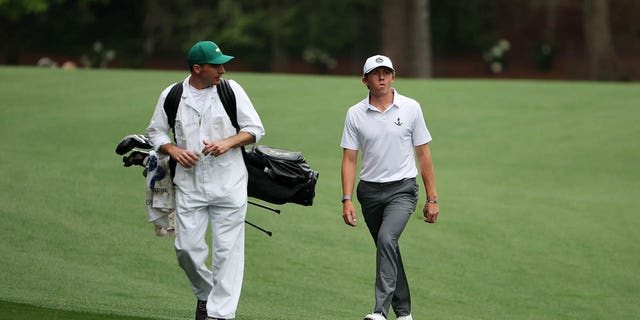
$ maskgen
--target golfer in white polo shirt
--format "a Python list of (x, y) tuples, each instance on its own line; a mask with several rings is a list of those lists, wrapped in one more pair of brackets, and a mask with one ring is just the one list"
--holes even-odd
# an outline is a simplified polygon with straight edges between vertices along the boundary
[(367, 59), (364, 66), (362, 80), (370, 92), (366, 98), (350, 108), (347, 113), (341, 143), (343, 150), (342, 168), (343, 208), (343, 217), (346, 224), (353, 227), (357, 226), (355, 209), (352, 200), (356, 177), (358, 151), (362, 150), (362, 162), (357, 189), (357, 198), (362, 208), (364, 218), (377, 249), (376, 258), (375, 305), (372, 313), (365, 316), (365, 320), (386, 320), (391, 306), (398, 320), (412, 320), (410, 292), (401, 257), (398, 241), (418, 201), (419, 189), (416, 179), (418, 172), (415, 159), (417, 157), (420, 172), (428, 198), (423, 208), (424, 222), (435, 223), (439, 213), (433, 166), (429, 146), (432, 139), (424, 120), (420, 104), (416, 101), (400, 94), (392, 87), (395, 77), (395, 70), (390, 59), (379, 54)]

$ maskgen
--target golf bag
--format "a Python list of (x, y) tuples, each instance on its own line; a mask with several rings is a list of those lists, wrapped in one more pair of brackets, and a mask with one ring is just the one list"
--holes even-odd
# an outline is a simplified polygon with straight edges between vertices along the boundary
[(249, 152), (244, 153), (244, 159), (249, 174), (248, 195), (274, 204), (283, 204), (289, 202), (311, 207), (315, 193), (315, 187), (319, 174), (317, 171), (312, 170), (300, 152), (294, 152), (276, 149), (262, 145), (258, 145), (251, 148)]
[[(249, 177), (248, 182), (248, 196), (275, 204), (283, 204), (289, 202), (311, 207), (315, 193), (315, 186), (318, 179), (319, 173), (311, 169), (300, 152), (296, 152), (281, 150), (259, 145), (253, 147), (247, 152), (243, 146), (242, 151)], [(237, 109), (235, 95), (227, 80), (221, 79), (217, 91), (225, 110), (237, 132), (240, 130), (237, 118)], [(163, 106), (168, 118), (169, 127), (174, 130), (176, 115), (182, 93), (182, 82), (178, 82), (170, 89)], [(176, 162), (172, 161), (171, 174), (174, 175)]]
[(151, 149), (152, 147), (147, 137), (141, 134), (133, 134), (124, 137), (116, 147), (116, 153), (120, 155), (124, 155), (130, 151), (130, 153), (122, 158), (124, 167), (139, 166), (144, 168), (143, 175), (146, 179), (146, 203), (148, 222), (154, 223), (155, 229), (156, 236), (175, 236), (176, 229), (175, 214), (175, 204), (172, 180), (169, 174), (168, 156), (163, 154), (157, 154), (154, 150), (146, 151), (139, 149)]

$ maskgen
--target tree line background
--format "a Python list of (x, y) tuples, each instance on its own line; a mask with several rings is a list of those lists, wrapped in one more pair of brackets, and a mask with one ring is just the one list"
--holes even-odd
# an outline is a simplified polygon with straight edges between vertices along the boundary
[(365, 58), (378, 52), (390, 56), (402, 77), (488, 77), (617, 80), (640, 80), (640, 1), (632, 0), (385, 0), (208, 0), (0, 0), (0, 64), (37, 64), (43, 56), (50, 57), (53, 63), (71, 61), (80, 66), (101, 67), (185, 69), (185, 54), (195, 41), (206, 39), (217, 42), (226, 54), (237, 56), (230, 64), (230, 70), (301, 73), (358, 74)]

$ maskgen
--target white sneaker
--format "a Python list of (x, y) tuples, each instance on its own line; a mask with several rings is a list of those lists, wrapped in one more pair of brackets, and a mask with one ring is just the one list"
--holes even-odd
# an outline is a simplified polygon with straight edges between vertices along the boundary
[(378, 313), (372, 313), (365, 316), (364, 320), (387, 320), (382, 314)]
[(397, 320), (413, 320), (412, 316), (410, 313), (409, 315), (397, 317)]

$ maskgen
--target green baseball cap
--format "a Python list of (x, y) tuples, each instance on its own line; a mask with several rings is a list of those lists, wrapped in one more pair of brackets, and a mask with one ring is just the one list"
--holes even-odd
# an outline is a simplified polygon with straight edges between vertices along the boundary
[(224, 55), (218, 46), (218, 45), (211, 41), (201, 41), (193, 45), (188, 54), (187, 61), (189, 66), (196, 64), (223, 64), (234, 58), (233, 56)]

